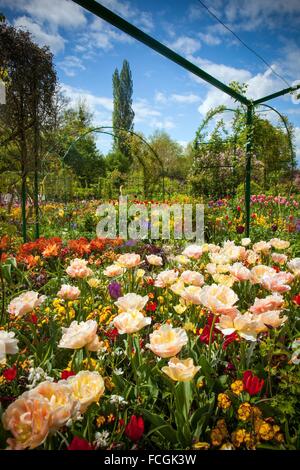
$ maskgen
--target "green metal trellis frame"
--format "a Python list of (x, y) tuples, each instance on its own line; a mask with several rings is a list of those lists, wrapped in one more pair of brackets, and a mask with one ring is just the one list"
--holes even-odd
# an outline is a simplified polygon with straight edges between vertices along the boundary
[(245, 222), (246, 230), (246, 236), (249, 236), (250, 230), (250, 212), (251, 190), (251, 161), (253, 133), (252, 129), (253, 121), (253, 115), (254, 107), (265, 102), (294, 91), (300, 88), (300, 85), (294, 87), (290, 87), (277, 92), (254, 101), (248, 99), (195, 65), (155, 39), (94, 0), (72, 0), (77, 4), (121, 30), (182, 67), (197, 76), (219, 89), (237, 101), (243, 104), (247, 107), (247, 128), (246, 161), (245, 201), (245, 206), (246, 218)]
[[(72, 1), (121, 30), (129, 35), (190, 72), (200, 78), (209, 83), (234, 99), (247, 107), (247, 129), (246, 162), (245, 199), (246, 218), (245, 222), (246, 230), (246, 236), (249, 236), (250, 230), (250, 211), (251, 189), (251, 161), (253, 132), (252, 131), (254, 107), (258, 105), (299, 89), (300, 85), (287, 88), (253, 101), (242, 95), (178, 54), (152, 37), (108, 9), (94, 0), (72, 0)], [(22, 192), (22, 212), (24, 216), (26, 209), (26, 193)], [(26, 240), (26, 220), (23, 216), (23, 231), (24, 237)]]

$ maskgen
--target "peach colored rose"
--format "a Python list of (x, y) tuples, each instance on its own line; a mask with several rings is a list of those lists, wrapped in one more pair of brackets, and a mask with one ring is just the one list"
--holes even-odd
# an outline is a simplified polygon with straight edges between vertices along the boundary
[(137, 266), (141, 263), (141, 260), (140, 255), (133, 253), (125, 253), (127, 254), (120, 255), (117, 261), (117, 264), (124, 268), (133, 268)]
[(185, 300), (188, 303), (199, 305), (201, 304), (201, 297), (200, 299), (201, 288), (197, 286), (191, 285), (192, 286), (185, 287), (181, 294), (181, 298)]
[(287, 263), (287, 265), (290, 271), (296, 276), (300, 276), (300, 258), (295, 258), (291, 260)]
[(153, 255), (150, 255), (146, 256), (147, 261), (150, 265), (157, 266), (162, 266), (163, 264), (163, 260), (161, 256)]
[(228, 287), (232, 287), (235, 282), (235, 278), (230, 275), (217, 273), (212, 276), (214, 282)]
[(259, 241), (253, 245), (253, 250), (257, 253), (268, 254), (271, 249), (272, 246), (271, 245), (269, 242), (261, 241)]
[(92, 403), (97, 403), (102, 395), (104, 394), (105, 389), (104, 385), (104, 381), (102, 377), (98, 372), (94, 371), (93, 372), (84, 370), (85, 371), (80, 371), (77, 375), (69, 377), (66, 381), (60, 381), (61, 383), (65, 382), (69, 386), (74, 400), (78, 401), (80, 405), (80, 412), (83, 414)]
[(186, 247), (182, 253), (182, 255), (194, 260), (198, 260), (201, 256), (203, 252), (203, 250), (201, 246), (197, 245), (190, 245)]
[(230, 267), (229, 271), (232, 276), (238, 281), (246, 281), (250, 279), (250, 274), (251, 274), (249, 269), (245, 267), (242, 263), (238, 262), (239, 263), (235, 263)]
[(287, 261), (288, 257), (286, 255), (279, 253), (272, 253), (271, 257), (274, 262), (280, 264), (285, 264)]
[(120, 313), (122, 312), (126, 312), (129, 310), (138, 310), (138, 311), (142, 310), (145, 306), (149, 299), (147, 295), (143, 297), (134, 293), (127, 293), (125, 296), (119, 297), (115, 304), (118, 308)]
[(174, 356), (180, 352), (183, 346), (187, 344), (188, 340), (187, 334), (184, 329), (180, 328), (173, 328), (171, 324), (164, 324), (158, 329), (153, 332), (150, 336), (150, 343), (145, 346), (150, 349), (153, 353), (162, 358), (166, 358)]
[(257, 335), (261, 330), (262, 325), (258, 316), (247, 312), (244, 314), (239, 313), (233, 316), (223, 315), (219, 316), (219, 322), (216, 326), (225, 336), (229, 335), (236, 331), (241, 337), (247, 340), (252, 341), (256, 341)]
[(195, 286), (202, 286), (204, 283), (204, 278), (202, 274), (198, 272), (194, 271), (186, 270), (181, 274), (180, 278), (185, 284), (189, 284)]
[(255, 298), (255, 302), (254, 303), (249, 309), (251, 313), (258, 314), (262, 313), (266, 311), (275, 310), (279, 309), (283, 306), (284, 300), (282, 296), (276, 293), (263, 298)]
[(246, 251), (245, 247), (236, 245), (234, 241), (227, 241), (223, 243), (223, 247), (221, 249), (219, 253), (225, 255), (231, 262), (239, 260), (242, 260), (245, 256)]
[(92, 351), (96, 351), (101, 348), (101, 344), (97, 335), (97, 322), (93, 320), (89, 320), (85, 322), (83, 321), (79, 323), (77, 321), (73, 321), (68, 328), (62, 327), (63, 335), (58, 345), (59, 348), (74, 349), (79, 349), (84, 347), (88, 350)]
[(273, 274), (269, 275), (267, 274), (262, 277), (260, 282), (262, 286), (266, 289), (271, 291), (272, 292), (277, 292), (281, 293), (289, 291), (292, 288), (287, 284), (289, 284), (293, 281), (294, 277), (291, 273), (285, 272), (280, 272)]
[(155, 281), (155, 282), (154, 286), (164, 288), (162, 287), (167, 287), (176, 282), (178, 276), (178, 272), (177, 272), (173, 270), (166, 270), (159, 273)]
[(126, 270), (119, 265), (117, 264), (113, 264), (108, 266), (107, 266), (105, 270), (103, 272), (104, 275), (108, 277), (116, 277), (122, 275), (125, 271)]
[(48, 401), (50, 405), (51, 410), (51, 414), (49, 426), (50, 430), (55, 430), (65, 425), (70, 418), (71, 418), (76, 405), (76, 401), (74, 399), (72, 395), (69, 387), (64, 383), (58, 382), (58, 383), (46, 381), (39, 384), (31, 393), (36, 393), (40, 395)]
[(208, 272), (211, 276), (212, 275), (217, 273), (217, 265), (214, 263), (208, 263), (205, 268), (207, 273)]
[(177, 295), (181, 295), (185, 288), (185, 286), (184, 282), (180, 279), (179, 280), (170, 286), (170, 290), (176, 294)]
[(15, 338), (15, 333), (13, 332), (8, 332), (4, 330), (0, 330), (0, 364), (5, 364), (6, 362), (6, 355), (10, 354), (11, 355), (16, 354), (19, 352), (18, 343), (19, 340)]
[(272, 268), (268, 266), (262, 265), (255, 265), (251, 270), (250, 280), (252, 283), (253, 284), (259, 284), (264, 276), (267, 275), (272, 275), (276, 274), (276, 271)]
[(246, 251), (245, 260), (248, 264), (249, 265), (253, 265), (258, 261), (259, 257), (259, 255), (254, 251), (252, 250), (248, 250)]
[(290, 242), (289, 241), (285, 241), (278, 238), (272, 238), (269, 243), (271, 244), (273, 248), (280, 250), (288, 248), (290, 246)]
[(48, 400), (44, 398), (40, 395), (31, 391), (23, 393), (20, 397), (8, 406), (2, 417), (4, 430), (8, 430), (12, 433), (13, 437), (8, 439), (8, 442), (10, 449), (17, 450), (22, 450), (27, 448), (34, 449), (43, 443), (46, 439), (50, 430), (51, 416), (51, 406)]
[(94, 273), (93, 272), (90, 268), (87, 267), (88, 261), (87, 261), (83, 259), (75, 258), (75, 259), (71, 261), (69, 266), (66, 270), (66, 271), (69, 276), (73, 278), (77, 278), (82, 279), (90, 276)]
[(76, 287), (71, 285), (65, 284), (64, 283), (61, 287), (61, 288), (57, 294), (58, 297), (65, 300), (75, 300), (79, 298), (80, 294), (80, 290)]
[(136, 332), (148, 325), (151, 324), (151, 317), (146, 317), (138, 310), (133, 309), (129, 309), (128, 311), (122, 312), (113, 319), (113, 324), (117, 329), (119, 334), (123, 334), (127, 333), (128, 334)]
[(221, 252), (217, 253), (209, 253), (210, 262), (216, 265), (228, 265), (231, 263), (231, 259), (229, 255), (224, 253), (225, 252)]
[(230, 287), (223, 285), (213, 284), (209, 286), (204, 286), (201, 291), (200, 296), (201, 303), (213, 313), (218, 314), (231, 315), (237, 312), (237, 307), (233, 305), (238, 301), (238, 297), (234, 291)]
[(191, 381), (199, 370), (201, 366), (195, 366), (192, 358), (185, 359), (180, 361), (177, 357), (174, 357), (169, 360), (168, 365), (162, 368), (162, 371), (167, 375), (174, 381), (185, 382)]
[(32, 312), (35, 308), (40, 306), (45, 300), (47, 296), (39, 296), (38, 292), (32, 291), (28, 291), (15, 298), (9, 303), (8, 308), (8, 312), (16, 317), (21, 318), (26, 314)]

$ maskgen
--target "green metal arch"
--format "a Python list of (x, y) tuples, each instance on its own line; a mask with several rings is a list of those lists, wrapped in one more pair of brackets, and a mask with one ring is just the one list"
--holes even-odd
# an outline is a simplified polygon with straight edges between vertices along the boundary
[[(123, 128), (118, 128), (110, 126), (101, 126), (90, 129), (79, 136), (71, 143), (67, 150), (64, 154), (62, 158), (63, 163), (69, 152), (76, 144), (80, 140), (85, 137), (89, 134), (94, 132), (109, 135), (115, 138), (115, 130), (122, 131), (135, 136), (139, 138), (150, 150), (155, 159), (159, 164), (161, 169), (162, 183), (162, 190), (163, 200), (165, 200), (165, 173), (163, 160), (159, 156), (150, 144), (141, 136), (132, 130), (128, 130)], [(146, 166), (144, 161), (138, 155), (137, 157), (144, 170), (146, 170)], [(110, 129), (113, 131), (110, 132), (104, 129)]]

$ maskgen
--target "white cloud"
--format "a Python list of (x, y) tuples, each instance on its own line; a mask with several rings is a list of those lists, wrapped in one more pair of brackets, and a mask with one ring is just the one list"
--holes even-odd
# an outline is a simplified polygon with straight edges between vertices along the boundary
[(162, 119), (154, 119), (150, 120), (150, 124), (149, 122), (150, 127), (157, 129), (164, 130), (169, 130), (174, 128), (175, 126), (176, 128), (175, 124), (172, 119), (168, 118), (164, 118)]
[(177, 103), (184, 104), (192, 104), (200, 101), (201, 99), (199, 96), (192, 93), (188, 94), (182, 94), (184, 95), (178, 94), (172, 94), (171, 96), (171, 100)]
[(126, 19), (134, 21), (134, 23), (142, 28), (146, 31), (151, 31), (154, 26), (151, 12), (140, 10), (134, 7), (131, 2), (127, 1), (113, 0), (102, 0), (101, 3), (109, 9), (113, 11), (122, 17), (126, 18)]
[(161, 113), (150, 105), (146, 99), (139, 99), (133, 102), (133, 107), (135, 114), (135, 122), (138, 123), (144, 122), (148, 123), (150, 118), (161, 116)]
[(199, 36), (202, 41), (208, 45), (212, 45), (213, 46), (221, 44), (221, 39), (214, 34), (212, 34), (208, 32), (209, 33), (199, 33)]
[(59, 67), (64, 71), (65, 75), (72, 77), (76, 75), (79, 70), (85, 70), (86, 68), (79, 57), (70, 55), (71, 56), (65, 56), (62, 61), (58, 62)]
[(65, 39), (58, 34), (53, 32), (47, 31), (41, 27), (38, 23), (34, 22), (31, 18), (24, 16), (17, 18), (14, 22), (14, 26), (23, 30), (29, 31), (32, 34), (33, 38), (39, 45), (44, 46), (46, 45), (49, 46), (53, 53), (57, 53), (64, 49)]
[[(228, 83), (235, 80), (242, 83), (248, 81), (251, 77), (251, 73), (247, 70), (233, 67), (222, 64), (215, 63), (208, 60), (197, 57), (190, 56), (189, 60), (197, 65), (208, 73), (224, 83)], [(194, 80), (203, 84), (203, 80), (191, 74)]]
[(79, 102), (85, 102), (92, 112), (97, 112), (101, 108), (111, 112), (113, 109), (113, 99), (111, 98), (98, 96), (93, 94), (89, 91), (84, 89), (76, 88), (66, 84), (62, 84), (62, 90), (70, 100), (70, 105), (75, 106)]
[(187, 36), (181, 36), (176, 39), (176, 40), (169, 44), (170, 48), (175, 50), (182, 54), (187, 55), (193, 54), (200, 49), (201, 45), (200, 41), (194, 39)]
[(167, 102), (167, 98), (165, 94), (161, 92), (157, 91), (156, 90), (154, 98), (155, 102), (162, 104), (168, 103)]
[(46, 22), (56, 26), (61, 26), (69, 28), (83, 26), (86, 24), (86, 18), (84, 14), (84, 10), (76, 4), (70, 0), (12, 0), (0, 0), (0, 6), (4, 6), (9, 8), (13, 8), (14, 12), (18, 11), (29, 15), (40, 22)]

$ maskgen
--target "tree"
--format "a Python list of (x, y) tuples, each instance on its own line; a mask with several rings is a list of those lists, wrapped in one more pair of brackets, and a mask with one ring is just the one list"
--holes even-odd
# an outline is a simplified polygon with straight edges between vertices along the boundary
[[(121, 74), (116, 67), (113, 77), (113, 99), (114, 103), (113, 112), (113, 118), (112, 118), (115, 137), (114, 138), (114, 149), (123, 153), (128, 161), (128, 168), (130, 164), (130, 152), (127, 143), (127, 131), (133, 130), (134, 112), (132, 108), (132, 102), (133, 84), (129, 63), (124, 59)], [(120, 130), (124, 128), (124, 131)]]
[(36, 211), (36, 227), (38, 227), (38, 182), (37, 175), (40, 162), (40, 145), (43, 129), (49, 125), (49, 118), (53, 111), (53, 100), (56, 84), (56, 75), (53, 65), (53, 58), (47, 46), (42, 48), (32, 42), (30, 34), (16, 29), (3, 22), (0, 25), (0, 77), (6, 86), (6, 104), (0, 107), (0, 142), (9, 149), (13, 144), (16, 148), (15, 157), (18, 168), (21, 174), (22, 214), (23, 236), (26, 240), (26, 206), (27, 178), (31, 170), (35, 175), (34, 183), (35, 191), (34, 203)]

